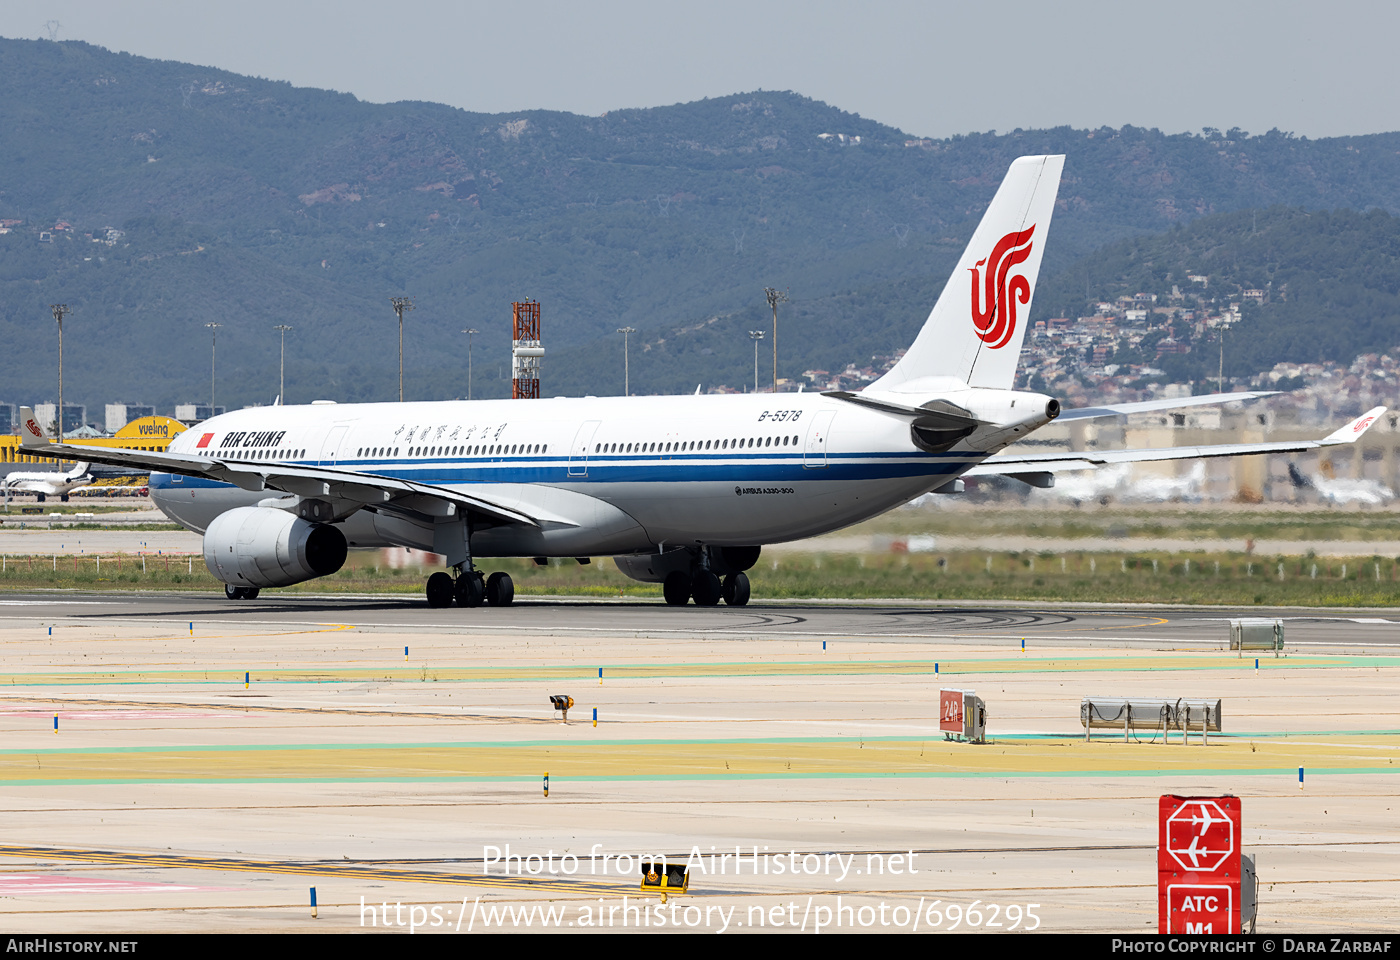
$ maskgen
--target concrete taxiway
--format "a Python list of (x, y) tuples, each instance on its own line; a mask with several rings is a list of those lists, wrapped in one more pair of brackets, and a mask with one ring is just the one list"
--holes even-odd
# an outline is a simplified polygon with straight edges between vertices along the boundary
[[(503, 929), (885, 930), (946, 929), (1154, 932), (1157, 796), (1234, 793), (1243, 799), (1245, 849), (1259, 860), (1261, 931), (1397, 930), (1396, 764), (1400, 746), (1400, 616), (1384, 611), (1288, 612), (1286, 657), (1240, 658), (1224, 649), (1226, 611), (869, 603), (758, 603), (743, 609), (670, 609), (659, 603), (526, 600), (508, 609), (431, 610), (415, 599), (301, 597), (238, 602), (196, 595), (0, 593), (0, 811), (0, 912), (10, 929), (48, 932), (218, 930), (487, 932)], [(1084, 743), (1078, 701), (1086, 695), (1221, 697), (1226, 731), (1206, 743), (1103, 735)], [(937, 725), (939, 687), (973, 688), (989, 704), (991, 743), (946, 742)], [(689, 896), (637, 901), (638, 859), (654, 853), (693, 863)], [(566, 725), (548, 704), (552, 693), (575, 698)]]

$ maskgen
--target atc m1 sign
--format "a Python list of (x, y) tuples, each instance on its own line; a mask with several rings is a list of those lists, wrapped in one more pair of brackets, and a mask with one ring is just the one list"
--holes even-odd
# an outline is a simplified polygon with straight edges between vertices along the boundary
[(1241, 911), (1241, 810), (1239, 798), (1231, 796), (1202, 798), (1167, 795), (1159, 798), (1159, 834), (1158, 857), (1159, 891), (1159, 932), (1166, 934), (1239, 934)]

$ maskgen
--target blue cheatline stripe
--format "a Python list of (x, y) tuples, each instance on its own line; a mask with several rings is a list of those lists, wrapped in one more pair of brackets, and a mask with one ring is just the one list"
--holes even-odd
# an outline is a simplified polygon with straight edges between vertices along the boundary
[[(570, 461), (557, 458), (477, 458), (447, 462), (427, 460), (387, 463), (363, 461), (340, 461), (336, 467), (376, 476), (438, 485), (472, 483), (601, 483), (688, 482), (791, 483), (807, 481), (856, 481), (956, 475), (980, 461), (982, 454), (967, 454), (915, 457), (907, 454), (843, 455), (842, 459), (832, 458), (825, 467), (807, 467), (799, 455), (755, 455), (750, 459), (688, 457), (638, 458), (611, 458), (573, 463), (573, 470), (587, 469), (587, 474), (569, 475)], [(155, 489), (178, 487), (189, 489), (232, 488), (231, 484), (187, 476), (175, 484), (170, 475), (152, 473), (150, 486)], [(313, 463), (287, 466), (317, 466)]]

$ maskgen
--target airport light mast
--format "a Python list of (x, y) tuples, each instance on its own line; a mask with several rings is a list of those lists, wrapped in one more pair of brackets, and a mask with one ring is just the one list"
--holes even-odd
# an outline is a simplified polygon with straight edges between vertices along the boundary
[(789, 301), (786, 293), (775, 288), (765, 288), (766, 299), (772, 311), (773, 321), (773, 336), (772, 340), (773, 352), (773, 393), (778, 392), (777, 355), (778, 304)]
[(405, 311), (414, 309), (413, 297), (391, 297), (391, 304), (398, 318), (399, 336), (399, 387), (398, 396), (399, 402), (403, 402), (404, 398), (403, 383), (403, 315)]
[(211, 330), (211, 390), (210, 417), (215, 416), (216, 374), (216, 352), (217, 330), (223, 324), (211, 322), (204, 325)]
[(1219, 361), (1217, 393), (1223, 393), (1223, 354), (1226, 334), (1232, 321), (1222, 319), (1221, 323), (1218, 325), (1219, 337)]
[(624, 334), (624, 396), (630, 396), (630, 360), (628, 339), (631, 332), (636, 332), (636, 328), (626, 326), (616, 331)]
[(279, 372), (279, 390), (278, 401), (279, 405), (285, 405), (285, 333), (293, 327), (285, 324), (273, 327), (281, 332), (281, 356)]
[(749, 331), (748, 335), (754, 341), (754, 373), (755, 393), (758, 393), (758, 344), (764, 337), (765, 331), (760, 330), (756, 331)]
[(468, 400), (472, 400), (472, 337), (479, 332), (476, 328), (468, 328), (461, 331), (468, 335), (468, 339), (469, 353), (468, 358), (469, 362), (468, 367)]
[(66, 304), (51, 304), (51, 310), (52, 314), (58, 325), (58, 397), (57, 428), (58, 442), (62, 443), (64, 438), (63, 417), (63, 376), (62, 372), (63, 356), (63, 318), (72, 312)]

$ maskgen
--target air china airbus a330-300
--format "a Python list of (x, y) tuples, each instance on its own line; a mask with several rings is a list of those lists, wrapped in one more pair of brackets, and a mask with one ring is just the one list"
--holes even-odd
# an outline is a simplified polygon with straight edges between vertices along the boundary
[(49, 443), (28, 408), (21, 413), (24, 452), (149, 469), (152, 497), (168, 516), (203, 535), (206, 565), (233, 599), (335, 573), (351, 549), (398, 545), (443, 554), (451, 571), (433, 573), (425, 588), (430, 606), (509, 604), (514, 588), (506, 573), (479, 573), (474, 557), (613, 557), (624, 574), (663, 585), (668, 604), (746, 604), (751, 593), (747, 575), (764, 544), (811, 537), (869, 518), (929, 491), (957, 492), (964, 476), (1005, 475), (1045, 488), (1057, 472), (1128, 462), (1295, 451), (1355, 441), (1384, 409), (1379, 407), (1322, 440), (1084, 453), (997, 454), (1052, 421), (1247, 399), (1261, 395), (1240, 393), (1063, 411), (1054, 397), (1011, 389), (1063, 165), (1060, 155), (1015, 160), (912, 348), (888, 373), (860, 392), (388, 403), (261, 407), (220, 415), (178, 436), (164, 454)]

